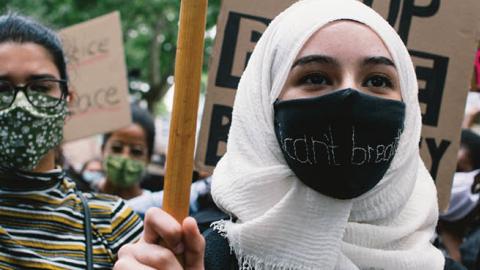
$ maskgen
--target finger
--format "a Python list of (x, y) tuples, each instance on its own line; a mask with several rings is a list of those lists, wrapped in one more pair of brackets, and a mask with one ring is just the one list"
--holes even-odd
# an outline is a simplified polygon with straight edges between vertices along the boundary
[(132, 258), (121, 258), (123, 259), (119, 259), (115, 264), (113, 270), (129, 270), (133, 269), (138, 270), (155, 270), (155, 268), (143, 265)]
[(183, 252), (183, 245), (181, 241), (182, 237), (182, 228), (180, 224), (171, 216), (164, 211), (159, 208), (151, 207), (147, 212), (145, 216), (144, 225), (144, 231), (142, 239), (144, 241), (151, 244), (158, 244), (160, 239), (161, 239), (165, 242), (167, 246), (178, 253)]
[(145, 266), (151, 267), (154, 269), (163, 269), (174, 270), (176, 269), (181, 270), (182, 268), (178, 262), (174, 254), (168, 249), (164, 247), (154, 244), (150, 244), (145, 242), (141, 242), (133, 245), (126, 245), (121, 248), (119, 252), (119, 259), (129, 258), (129, 261), (134, 261), (139, 263)]
[(135, 259), (143, 264), (153, 267), (156, 269), (163, 269), (174, 270), (176, 269), (181, 270), (183, 269), (179, 263), (173, 252), (167, 248), (152, 244), (142, 243), (142, 246), (136, 250), (135, 254)]
[(204, 262), (205, 239), (201, 234), (198, 228), (196, 221), (191, 217), (187, 217), (183, 222), (182, 226), (183, 230), (183, 240), (185, 244), (185, 253), (184, 257), (185, 261), (185, 269), (203, 269)]

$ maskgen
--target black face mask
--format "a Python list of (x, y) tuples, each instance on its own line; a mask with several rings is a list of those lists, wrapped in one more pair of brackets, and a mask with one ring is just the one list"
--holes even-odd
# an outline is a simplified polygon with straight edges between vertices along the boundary
[(275, 132), (287, 164), (301, 181), (311, 188), (325, 195), (339, 199), (349, 199), (357, 197), (372, 189), (382, 178), (389, 167), (396, 151), (404, 123), (405, 113), (405, 104), (399, 101), (386, 99), (368, 95), (352, 89), (345, 89), (319, 97), (281, 101), (277, 100), (274, 104), (275, 118)]

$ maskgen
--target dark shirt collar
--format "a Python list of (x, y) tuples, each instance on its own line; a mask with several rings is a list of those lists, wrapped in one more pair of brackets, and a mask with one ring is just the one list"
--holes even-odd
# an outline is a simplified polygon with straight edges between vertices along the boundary
[(8, 169), (0, 167), (0, 190), (7, 191), (22, 191), (20, 192), (39, 191), (49, 189), (59, 183), (65, 176), (65, 172), (60, 169), (55, 169), (51, 171), (47, 172), (40, 173), (17, 170)]

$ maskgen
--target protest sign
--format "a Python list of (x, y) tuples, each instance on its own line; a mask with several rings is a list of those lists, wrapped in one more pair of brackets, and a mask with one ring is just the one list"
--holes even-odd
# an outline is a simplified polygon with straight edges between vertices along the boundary
[[(473, 56), (473, 52), (476, 46), (476, 36), (480, 3), (476, 0), (455, 1), (425, 0), (362, 0), (376, 10), (395, 28), (407, 46), (414, 62), (419, 84), (419, 97), (422, 113), (423, 125), (421, 141), (411, 143), (420, 143), (421, 155), (438, 188), (440, 208), (445, 209), (448, 205), (452, 177), (456, 167), (456, 160), (459, 143), (460, 129), (464, 111), (465, 101), (470, 80)], [(203, 116), (196, 154), (196, 165), (199, 169), (211, 171), (225, 151), (226, 142), (231, 119), (232, 107), (238, 82), (255, 45), (274, 16), (296, 1), (292, 0), (266, 0), (262, 1), (248, 0), (241, 1), (224, 0), (218, 21), (216, 41), (210, 62), (209, 79)]]
[(114, 130), (129, 125), (131, 121), (128, 92), (126, 67), (124, 57), (123, 41), (119, 13), (114, 12), (64, 29), (60, 31), (66, 57), (68, 62), (69, 88), (74, 93), (69, 107), (71, 114), (67, 119), (64, 130), (64, 140), (69, 141)]

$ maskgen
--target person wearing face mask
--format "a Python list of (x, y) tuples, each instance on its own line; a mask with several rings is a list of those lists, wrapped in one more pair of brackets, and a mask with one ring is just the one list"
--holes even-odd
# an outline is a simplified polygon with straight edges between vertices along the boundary
[[(102, 150), (103, 160), (103, 169), (105, 176), (96, 186), (97, 191), (118, 196), (125, 200), (128, 205), (138, 214), (143, 217), (148, 209), (152, 207), (161, 207), (163, 200), (163, 191), (155, 192), (150, 191), (141, 187), (141, 182), (144, 177), (154, 149), (155, 133), (155, 128), (154, 121), (149, 112), (135, 105), (131, 105), (132, 117), (132, 124), (126, 127), (107, 134), (103, 138)], [(198, 208), (196, 201), (198, 193), (194, 187), (199, 184), (195, 184), (192, 188), (190, 208), (191, 213), (195, 213)]]
[(146, 168), (149, 162), (154, 149), (155, 131), (155, 127), (153, 119), (149, 113), (135, 105), (131, 105), (132, 117), (132, 124), (126, 127), (104, 135), (102, 146), (103, 168), (105, 175), (105, 179), (101, 181), (98, 185), (100, 192), (112, 194), (119, 196), (124, 199), (129, 200), (143, 195), (149, 192), (140, 188), (140, 181), (146, 172)]
[(130, 207), (138, 214), (143, 217), (148, 208), (155, 206), (161, 208), (162, 197), (162, 193), (157, 192), (153, 193), (151, 191), (141, 188), (140, 183), (146, 172), (147, 165), (149, 164), (154, 149), (155, 131), (155, 126), (152, 116), (146, 111), (133, 104), (131, 107), (132, 117), (132, 124), (126, 127), (104, 135), (102, 146), (102, 154), (103, 158), (102, 165), (105, 177), (96, 185), (99, 192), (111, 194), (118, 196), (125, 200)]
[[(215, 203), (232, 218), (219, 221), (201, 237), (190, 217), (180, 224), (162, 210), (155, 209), (146, 215), (145, 232), (139, 242), (122, 248), (115, 270), (136, 268), (155, 269), (247, 269), (358, 270), (362, 269), (415, 270), (432, 270), (451, 269), (451, 264), (431, 242), (438, 217), (437, 195), (434, 183), (419, 154), (419, 142), (422, 123), (417, 94), (418, 88), (414, 67), (407, 49), (393, 28), (379, 15), (360, 1), (352, 0), (321, 1), (305, 0), (297, 2), (276, 17), (267, 28), (258, 42), (239, 83), (234, 105), (226, 152), (213, 172), (212, 193)], [(174, 258), (183, 253), (183, 268)], [(165, 247), (158, 245), (158, 239), (164, 239)], [(148, 248), (151, 252), (147, 255), (141, 251)]]
[(68, 113), (67, 104), (71, 95), (69, 90), (66, 64), (60, 40), (52, 30), (28, 18), (14, 14), (0, 15), (0, 198), (0, 269), (110, 269), (116, 261), (119, 248), (123, 245), (137, 240), (142, 232), (142, 220), (122, 201), (112, 196), (78, 192), (72, 181), (65, 174), (64, 169), (55, 165), (55, 149), (62, 142), (65, 118)]
[[(91, 191), (95, 189), (99, 183), (104, 177), (102, 162), (99, 158), (95, 158), (85, 162), (80, 171), (80, 175), (83, 185), (87, 186), (88, 191)], [(77, 183), (78, 185), (78, 180)]]
[(478, 269), (476, 263), (480, 263), (477, 258), (480, 253), (480, 207), (479, 203), (480, 181), (480, 136), (468, 129), (463, 129), (461, 135), (461, 140), (457, 160), (457, 171), (454, 176), (451, 193), (449, 208), (446, 212), (440, 215), (437, 229), (441, 246), (446, 252), (450, 256), (456, 261), (460, 262), (469, 269)]
[(452, 186), (449, 208), (446, 213), (441, 214), (439, 220), (437, 230), (438, 230), (442, 246), (448, 254), (456, 261), (461, 263), (469, 269), (477, 269), (475, 264), (480, 245), (480, 216), (479, 195), (480, 190), (475, 190), (475, 183), (480, 179), (480, 168), (469, 172), (459, 172), (455, 173)]

